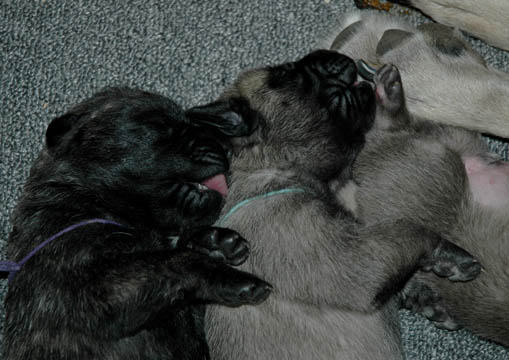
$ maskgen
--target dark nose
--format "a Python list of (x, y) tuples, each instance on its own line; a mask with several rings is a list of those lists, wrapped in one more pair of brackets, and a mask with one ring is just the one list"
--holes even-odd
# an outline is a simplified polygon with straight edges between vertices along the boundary
[(319, 50), (310, 54), (302, 59), (303, 62), (313, 66), (324, 76), (334, 76), (348, 86), (352, 85), (357, 80), (357, 68), (355, 62), (347, 56), (333, 51), (323, 50)]

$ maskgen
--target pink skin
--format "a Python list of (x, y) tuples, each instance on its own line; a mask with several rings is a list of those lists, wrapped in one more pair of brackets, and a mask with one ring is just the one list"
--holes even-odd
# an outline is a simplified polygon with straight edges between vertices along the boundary
[(479, 157), (462, 157), (468, 177), (471, 191), (475, 201), (485, 206), (493, 208), (498, 208), (509, 207), (509, 163), (502, 162), (490, 163), (486, 160)]
[(202, 182), (202, 184), (212, 190), (214, 190), (218, 192), (224, 197), (226, 197), (228, 192), (228, 188), (225, 176), (224, 174), (218, 174)]

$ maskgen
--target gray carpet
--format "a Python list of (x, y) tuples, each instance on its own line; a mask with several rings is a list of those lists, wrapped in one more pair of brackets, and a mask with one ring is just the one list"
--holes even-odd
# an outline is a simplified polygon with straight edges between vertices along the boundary
[[(352, 0), (259, 0), (255, 1), (215, 0), (162, 1), (152, 0), (106, 1), (23, 0), (17, 1), (3, 0), (0, 5), (0, 171), (1, 181), (0, 250), (1, 254), (10, 229), (9, 218), (27, 176), (30, 165), (43, 144), (44, 132), (49, 121), (71, 105), (107, 85), (130, 85), (162, 93), (187, 106), (209, 101), (244, 68), (294, 59), (313, 49), (319, 36), (325, 34), (340, 13), (354, 9)], [(508, 350), (475, 338), (465, 331), (453, 332), (440, 331), (421, 318), (402, 311), (401, 320), (404, 330), (405, 350), (409, 359), (508, 359)], [(491, 64), (508, 70), (509, 54), (496, 51), (477, 41), (472, 41)], [(493, 143), (494, 148), (503, 153), (508, 150), (505, 144)], [(6, 280), (1, 280), (0, 287), (2, 298), (6, 290)], [(422, 17), (413, 15), (416, 21), (422, 21)]]

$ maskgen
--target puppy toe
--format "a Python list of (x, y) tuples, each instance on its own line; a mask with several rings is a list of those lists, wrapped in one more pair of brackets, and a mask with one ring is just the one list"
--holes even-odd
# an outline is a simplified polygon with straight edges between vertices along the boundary
[(210, 227), (196, 233), (192, 240), (189, 242), (188, 247), (198, 252), (205, 254), (214, 259), (234, 266), (242, 264), (248, 258), (249, 252), (249, 243), (234, 231), (229, 229), (223, 228)]
[(219, 242), (218, 247), (222, 252), (224, 254), (225, 260), (228, 264), (235, 265), (239, 265), (243, 263), (247, 258), (249, 254), (249, 247), (248, 242), (235, 232), (229, 231), (224, 233)]

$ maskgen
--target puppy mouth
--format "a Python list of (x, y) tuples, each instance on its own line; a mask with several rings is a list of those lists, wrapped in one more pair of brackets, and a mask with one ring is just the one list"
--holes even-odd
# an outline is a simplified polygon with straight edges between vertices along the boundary
[(224, 174), (217, 174), (202, 181), (197, 185), (198, 189), (202, 191), (211, 190), (215, 191), (219, 193), (224, 197), (226, 197), (228, 193), (228, 188), (226, 178)]

